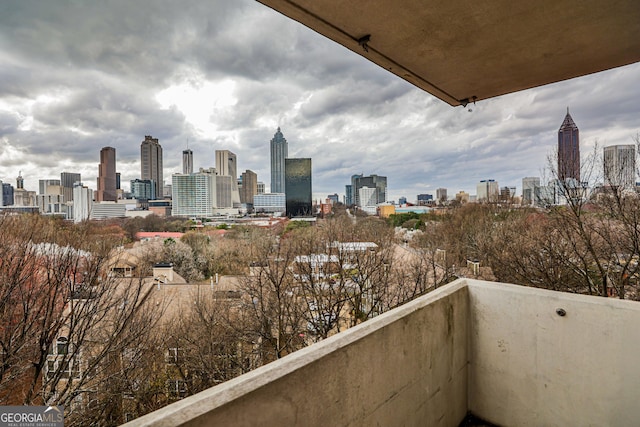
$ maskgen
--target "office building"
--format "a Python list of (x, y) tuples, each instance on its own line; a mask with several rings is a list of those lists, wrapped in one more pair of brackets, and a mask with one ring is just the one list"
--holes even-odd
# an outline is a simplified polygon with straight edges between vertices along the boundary
[(278, 127), (276, 132), (270, 142), (271, 168), (271, 187), (270, 189), (271, 193), (285, 193), (285, 160), (288, 156), (288, 144), (281, 131), (280, 127)]
[(155, 186), (155, 182), (152, 180), (147, 180), (135, 179), (130, 181), (130, 186), (132, 197), (135, 199), (145, 201), (152, 200), (156, 200)]
[(526, 177), (522, 179), (522, 205), (537, 205), (540, 200), (540, 178), (536, 177)]
[(482, 180), (477, 184), (477, 197), (476, 199), (478, 203), (486, 203), (497, 202), (499, 197), (499, 189), (498, 182), (492, 179)]
[(81, 174), (79, 173), (61, 172), (60, 185), (62, 186), (62, 190), (65, 202), (73, 201), (73, 190), (75, 182), (81, 182)]
[(253, 204), (254, 196), (258, 193), (258, 189), (257, 174), (251, 170), (247, 170), (243, 172), (241, 177), (242, 183), (242, 188), (240, 194), (240, 202), (246, 204)]
[(312, 207), (312, 167), (310, 158), (294, 158), (285, 160), (286, 215), (289, 217), (310, 216), (313, 214)]
[(557, 178), (564, 183), (571, 182), (580, 183), (580, 160), (579, 137), (579, 131), (569, 112), (569, 108), (567, 108), (567, 113), (561, 126), (558, 132), (558, 163)]
[(254, 196), (254, 205), (253, 205), (255, 213), (282, 213), (286, 211), (286, 197), (284, 193), (262, 193)]
[(266, 186), (264, 182), (260, 182), (260, 180), (257, 184), (257, 193), (255, 194), (265, 194), (266, 190)]
[(75, 182), (73, 189), (73, 219), (76, 224), (83, 221), (89, 219), (93, 201), (93, 191), (85, 186), (80, 182)]
[(183, 170), (183, 174), (189, 174), (193, 173), (193, 151), (189, 149), (185, 149), (187, 150), (183, 150), (182, 154)]
[(52, 192), (58, 194), (61, 185), (61, 181), (57, 179), (48, 179), (42, 180), (42, 178), (39, 182), (39, 194), (43, 195), (45, 194), (49, 194)]
[(155, 194), (159, 195), (163, 193), (163, 187), (164, 183), (163, 178), (163, 155), (162, 148), (157, 139), (147, 134), (141, 144), (141, 180), (154, 180)]
[(2, 206), (9, 206), (14, 205), (14, 189), (12, 185), (8, 183), (2, 183)]
[(604, 147), (603, 159), (604, 177), (605, 186), (626, 189), (635, 189), (636, 177), (635, 145), (630, 144), (628, 145), (616, 145)]
[(436, 198), (438, 202), (442, 203), (448, 201), (447, 190), (446, 188), (438, 188), (436, 191)]
[[(237, 158), (235, 154), (228, 150), (215, 150), (216, 166), (216, 174), (221, 177), (229, 177), (229, 179), (222, 179), (217, 182), (222, 193), (218, 196), (221, 197), (218, 207), (232, 207), (240, 204), (240, 198), (237, 181)], [(227, 199), (227, 192), (230, 198), (230, 203)]]
[(357, 175), (352, 175), (352, 190), (354, 199), (354, 204), (360, 207), (367, 206), (359, 197), (360, 191), (361, 188), (366, 187), (375, 189), (375, 202), (373, 206), (387, 201), (387, 177), (383, 176), (374, 175), (369, 176)]
[(353, 186), (352, 184), (349, 184), (345, 185), (345, 196), (344, 201), (345, 205), (350, 206), (354, 204), (353, 190)]
[(96, 201), (113, 201), (117, 200), (116, 164), (116, 150), (112, 147), (103, 147), (100, 152), (100, 161), (97, 182)]
[(201, 168), (199, 172), (191, 174), (176, 174), (172, 175), (172, 215), (185, 217), (204, 218), (213, 217), (216, 206), (216, 172), (214, 168), (204, 169)]

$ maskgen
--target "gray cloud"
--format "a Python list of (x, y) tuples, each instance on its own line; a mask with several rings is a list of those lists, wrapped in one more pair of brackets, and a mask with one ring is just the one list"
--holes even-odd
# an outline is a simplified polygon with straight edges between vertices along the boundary
[[(215, 149), (228, 149), (237, 153), (240, 170), (251, 169), (269, 185), (269, 141), (279, 125), (289, 142), (290, 155), (313, 158), (314, 192), (319, 196), (336, 192), (342, 194), (353, 173), (388, 175), (390, 198), (415, 196), (445, 186), (451, 195), (461, 189), (474, 193), (477, 180), (490, 178), (519, 187), (523, 176), (539, 176), (554, 145), (567, 105), (579, 127), (585, 151), (595, 144), (627, 143), (640, 130), (638, 108), (640, 63), (481, 102), (466, 109), (452, 108), (364, 59), (254, 1), (66, 1), (46, 2), (26, 0), (0, 4), (0, 179), (12, 183), (20, 170), (29, 188), (36, 189), (38, 179), (56, 177), (62, 170), (80, 170), (87, 185), (95, 186), (100, 147), (114, 145), (123, 182), (139, 177), (139, 144), (147, 134), (159, 138), (164, 150), (165, 178), (181, 170), (181, 151), (188, 145), (194, 151), (196, 167), (213, 167)], [(164, 105), (157, 96), (168, 88), (192, 91), (181, 105)], [(233, 102), (220, 102), (210, 88), (230, 87)]]

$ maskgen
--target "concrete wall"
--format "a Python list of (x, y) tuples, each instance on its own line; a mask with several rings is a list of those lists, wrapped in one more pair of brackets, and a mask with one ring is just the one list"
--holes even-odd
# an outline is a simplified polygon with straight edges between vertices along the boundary
[(459, 281), (360, 325), (249, 373), (135, 420), (127, 425), (182, 426), (296, 426), (457, 426), (467, 413), (469, 310), (466, 283)]
[[(487, 421), (504, 426), (637, 426), (640, 419), (640, 364), (637, 359), (640, 352), (640, 303), (577, 295), (509, 285), (469, 280), (469, 291), (471, 314), (469, 393), (469, 409)], [(563, 308), (567, 313), (563, 318), (556, 313), (557, 308)]]

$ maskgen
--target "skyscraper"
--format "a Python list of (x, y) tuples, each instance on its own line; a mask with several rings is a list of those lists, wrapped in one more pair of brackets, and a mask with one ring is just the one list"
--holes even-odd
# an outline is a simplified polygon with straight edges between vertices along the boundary
[(492, 179), (482, 180), (477, 184), (477, 194), (476, 192), (477, 201), (480, 202), (490, 203), (498, 201), (499, 194), (499, 187), (498, 182)]
[(172, 175), (172, 215), (177, 216), (203, 218), (213, 217), (216, 206), (216, 178), (214, 168), (200, 170), (199, 172), (190, 174), (176, 174)]
[(242, 190), (240, 196), (241, 203), (253, 204), (254, 195), (258, 194), (257, 185), (257, 174), (251, 170), (247, 170), (242, 173)]
[(313, 214), (312, 209), (312, 181), (311, 158), (286, 158), (285, 164), (286, 212), (287, 217), (305, 216), (309, 216)]
[(147, 135), (141, 145), (141, 180), (153, 180), (154, 182), (156, 196), (163, 194), (163, 188), (164, 184), (163, 177), (163, 159), (162, 148), (157, 139)]
[(579, 137), (579, 131), (569, 112), (569, 108), (567, 106), (567, 113), (561, 126), (558, 132), (558, 168), (557, 172), (559, 181), (565, 183), (569, 180), (574, 180), (574, 185), (580, 184), (580, 160)]
[(271, 187), (270, 189), (271, 193), (285, 193), (285, 160), (288, 156), (288, 144), (279, 127), (270, 142), (271, 166)]
[(540, 200), (540, 177), (526, 177), (522, 179), (522, 204), (525, 205), (539, 204)]
[(356, 175), (352, 175), (352, 192), (354, 199), (354, 204), (360, 207), (365, 207), (364, 200), (360, 200), (360, 188), (366, 187), (375, 189), (375, 198), (366, 201), (371, 204), (373, 199), (375, 201), (374, 205), (388, 201), (387, 200), (387, 177), (374, 174), (370, 176)]
[(226, 199), (226, 197), (220, 200), (221, 203), (219, 207), (232, 207), (236, 204), (240, 204), (240, 198), (237, 181), (237, 159), (235, 154), (228, 150), (215, 150), (216, 164), (216, 175), (224, 177), (230, 177), (230, 180), (219, 180), (219, 185), (223, 185), (219, 190), (223, 192), (220, 194), (226, 194), (228, 190), (224, 190), (225, 185), (229, 187), (231, 205), (227, 206), (227, 202), (221, 201)]
[(96, 201), (100, 202), (105, 201), (117, 201), (116, 182), (116, 150), (112, 147), (103, 147), (100, 152), (100, 161), (97, 182)]
[(605, 185), (611, 187), (619, 187), (625, 189), (633, 189), (635, 186), (636, 176), (635, 147), (632, 143), (628, 145), (616, 145), (604, 147), (604, 160), (603, 164), (604, 170), (604, 177)]
[(62, 172), (60, 181), (63, 189), (63, 195), (65, 201), (73, 201), (73, 190), (75, 182), (81, 182), (81, 174), (79, 173)]
[(189, 149), (187, 149), (182, 151), (183, 159), (183, 174), (189, 174), (193, 173), (193, 151)]

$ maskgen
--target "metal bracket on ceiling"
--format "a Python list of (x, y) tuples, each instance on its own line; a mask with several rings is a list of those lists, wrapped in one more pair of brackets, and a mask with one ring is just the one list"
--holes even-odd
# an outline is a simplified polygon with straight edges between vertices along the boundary
[(362, 37), (357, 40), (358, 44), (363, 48), (365, 52), (368, 52), (368, 44), (372, 35), (368, 34)]

